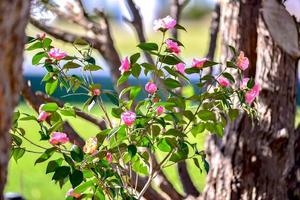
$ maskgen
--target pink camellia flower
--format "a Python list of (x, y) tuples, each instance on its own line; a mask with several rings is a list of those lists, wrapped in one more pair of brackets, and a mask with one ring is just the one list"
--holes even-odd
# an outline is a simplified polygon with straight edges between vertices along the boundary
[(123, 75), (124, 71), (125, 72), (130, 70), (130, 65), (131, 67), (129, 59), (128, 60), (128, 56), (127, 56), (122, 60), (121, 61), (121, 67), (120, 65), (119, 69)]
[(48, 117), (52, 114), (42, 110), (42, 108), (44, 104), (41, 104), (39, 108), (39, 115), (37, 119), (39, 122), (45, 121), (47, 118)]
[(122, 113), (121, 116), (122, 121), (128, 126), (130, 126), (135, 122), (136, 118), (136, 114), (134, 112), (130, 111), (126, 111)]
[(95, 153), (97, 151), (98, 145), (98, 141), (96, 137), (92, 137), (87, 140), (86, 141), (84, 147), (83, 146), (83, 151), (88, 154), (92, 154), (91, 155)]
[(179, 63), (174, 67), (176, 67), (176, 71), (180, 72), (182, 74), (186, 73), (185, 72), (185, 64), (183, 63)]
[(178, 46), (177, 42), (172, 41), (171, 39), (167, 39), (165, 42), (167, 46), (167, 49), (171, 52), (177, 54), (175, 55), (179, 55), (179, 54), (181, 51), (179, 45)]
[(253, 88), (246, 92), (245, 97), (245, 99), (246, 103), (251, 104), (259, 94), (260, 90), (260, 86), (259, 84), (255, 84), (253, 87)]
[(101, 93), (100, 89), (96, 88), (95, 87), (92, 91), (92, 95), (95, 96), (99, 96)]
[(244, 52), (242, 50), (237, 58), (236, 63), (236, 65), (242, 70), (246, 70), (248, 68), (249, 64), (249, 60), (248, 58), (244, 56)]
[(247, 88), (247, 84), (250, 79), (248, 78), (243, 78), (241, 82), (240, 83), (240, 89), (243, 89)]
[(174, 28), (176, 26), (177, 22), (176, 20), (169, 16), (166, 17), (162, 19), (159, 19), (154, 21), (154, 25), (153, 29), (156, 31), (160, 30), (161, 29), (166, 30)]
[(109, 152), (107, 152), (106, 156), (106, 160), (110, 163), (112, 163), (113, 159), (112, 154)]
[(230, 85), (230, 81), (226, 78), (221, 76), (221, 78), (220, 76), (217, 80), (219, 84), (223, 87), (229, 87)]
[(192, 62), (192, 66), (200, 69), (201, 68), (202, 68), (206, 61), (207, 63), (208, 59), (209, 58), (196, 59), (195, 57)]
[(60, 50), (61, 49), (56, 48), (52, 48), (48, 53), (49, 57), (50, 57), (56, 60), (60, 60), (67, 56), (67, 53)]
[(51, 115), (52, 114), (45, 112), (47, 111), (41, 111), (39, 114), (38, 118), (36, 119), (40, 122), (44, 121), (48, 118), (47, 117)]
[(145, 89), (148, 93), (153, 94), (157, 91), (157, 87), (156, 84), (152, 83), (154, 82), (149, 82), (145, 85)]
[(81, 197), (81, 194), (78, 194), (73, 191), (75, 190), (71, 188), (67, 193), (66, 196), (73, 197), (77, 199)]
[(158, 115), (159, 115), (163, 114), (164, 110), (164, 107), (162, 106), (158, 106), (156, 110), (157, 114)]
[(49, 141), (52, 145), (57, 145), (64, 144), (70, 141), (69, 140), (69, 139), (66, 133), (60, 132), (53, 132)]

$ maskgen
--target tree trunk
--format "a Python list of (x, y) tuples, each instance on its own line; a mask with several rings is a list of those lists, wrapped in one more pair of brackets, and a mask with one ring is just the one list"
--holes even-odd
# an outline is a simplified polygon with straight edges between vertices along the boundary
[(13, 112), (18, 102), (22, 79), (22, 73), (23, 53), (25, 38), (25, 28), (29, 14), (30, 0), (0, 0), (0, 45), (1, 49), (0, 54), (0, 200), (3, 200), (3, 193), (6, 180), (7, 167), (9, 156), (10, 143), (9, 130), (11, 126)]
[(211, 138), (208, 142), (208, 152), (211, 169), (208, 175), (206, 188), (203, 197), (204, 200), (251, 199), (268, 199), (279, 200), (288, 199), (288, 193), (287, 178), (290, 170), (294, 163), (294, 144), (295, 138), (294, 123), (296, 108), (296, 95), (297, 75), (296, 60), (282, 50), (273, 39), (260, 12), (261, 1), (257, 0), (246, 0), (241, 3), (236, 1), (226, 2), (222, 1), (222, 20), (221, 31), (223, 34), (223, 61), (230, 56), (224, 44), (229, 44), (238, 47), (239, 50), (243, 50), (250, 60), (250, 69), (245, 73), (251, 76), (255, 74), (256, 81), (260, 84), (262, 89), (256, 107), (260, 116), (259, 121), (255, 121), (254, 125), (244, 114), (234, 123), (228, 125), (223, 139)]

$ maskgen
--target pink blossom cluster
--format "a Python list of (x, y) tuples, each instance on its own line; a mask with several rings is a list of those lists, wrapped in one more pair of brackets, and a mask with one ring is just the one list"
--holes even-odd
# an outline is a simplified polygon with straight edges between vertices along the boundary
[(64, 144), (70, 141), (69, 140), (69, 139), (66, 133), (60, 132), (53, 132), (49, 141), (52, 145), (59, 145)]
[(164, 17), (166, 18), (159, 19), (154, 21), (154, 25), (153, 29), (156, 31), (160, 30), (164, 31), (174, 28), (176, 26), (177, 22), (176, 20), (169, 16)]
[(130, 126), (135, 122), (136, 118), (136, 114), (134, 112), (130, 111), (126, 111), (121, 114), (121, 119), (124, 123), (125, 125)]
[(66, 57), (67, 55), (67, 53), (63, 51), (59, 50), (61, 49), (55, 48), (51, 48), (49, 52), (48, 51), (48, 56), (58, 61)]

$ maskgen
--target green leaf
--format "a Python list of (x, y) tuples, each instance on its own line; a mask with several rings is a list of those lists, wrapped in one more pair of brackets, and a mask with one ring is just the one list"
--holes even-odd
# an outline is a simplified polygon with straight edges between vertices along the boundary
[(82, 38), (78, 38), (72, 43), (75, 45), (84, 45), (82, 46), (86, 45), (89, 45), (89, 43), (83, 39)]
[(171, 128), (171, 129), (168, 130), (164, 135), (168, 136), (181, 137), (185, 137), (186, 136), (183, 132), (176, 129)]
[(127, 81), (130, 75), (130, 72), (126, 71), (128, 72), (123, 73), (119, 79), (118, 80), (117, 84), (118, 86)]
[(164, 55), (160, 57), (159, 60), (160, 62), (170, 65), (175, 65), (179, 63), (183, 62), (183, 61), (179, 59), (179, 58), (174, 55)]
[(182, 26), (178, 24), (176, 24), (174, 28), (181, 30), (184, 30), (186, 32), (188, 31)]
[(180, 82), (176, 80), (171, 78), (168, 78), (164, 80), (164, 84), (169, 88), (173, 89), (181, 86)]
[(230, 109), (228, 113), (230, 120), (233, 121), (237, 118), (239, 114), (239, 110), (237, 109)]
[(19, 136), (12, 134), (11, 135), (12, 140), (15, 144), (16, 143), (17, 146), (20, 146), (21, 145), (23, 141), (22, 140)]
[(12, 151), (12, 153), (13, 157), (16, 162), (22, 157), (23, 157), (23, 156), (25, 153), (25, 148), (14, 148)]
[(70, 167), (66, 166), (60, 166), (62, 167), (58, 167), (55, 171), (54, 176), (53, 174), (52, 180), (56, 180), (56, 181), (64, 179), (70, 174)]
[(129, 99), (135, 99), (137, 97), (141, 90), (141, 87), (139, 86), (134, 86), (132, 87), (131, 88), (130, 93), (129, 97), (131, 98)]
[(46, 49), (48, 49), (50, 46), (52, 42), (53, 41), (49, 38), (45, 38), (43, 41), (43, 47)]
[(120, 118), (123, 111), (122, 108), (112, 108), (112, 111), (111, 112), (114, 117), (119, 118)]
[(222, 124), (221, 123), (217, 123), (216, 125), (215, 123), (215, 128), (214, 126), (216, 134), (221, 138), (222, 136), (223, 138), (224, 132), (224, 128)]
[(92, 57), (89, 56), (84, 59), (84, 60), (91, 64), (95, 65), (96, 64), (96, 60)]
[(54, 153), (56, 149), (57, 148), (53, 147), (51, 148), (46, 150), (35, 162), (35, 164), (44, 162), (45, 161), (49, 159)]
[(77, 162), (81, 162), (83, 159), (84, 155), (82, 149), (76, 145), (73, 145), (71, 149), (71, 157), (73, 160)]
[(230, 68), (236, 68), (236, 67), (235, 63), (231, 61), (227, 61), (226, 64), (227, 67)]
[(237, 56), (237, 54), (236, 50), (233, 46), (229, 45), (228, 46), (229, 48), (233, 55), (233, 56)]
[(131, 69), (132, 75), (136, 78), (138, 78), (141, 72), (141, 68), (139, 64), (135, 63), (136, 64), (133, 64)]
[(235, 83), (235, 80), (231, 74), (227, 72), (223, 72), (222, 75), (226, 78), (232, 83)]
[(83, 174), (82, 172), (78, 170), (74, 170), (70, 176), (70, 181), (72, 185), (73, 189), (74, 188), (81, 184), (83, 180)]
[(63, 152), (63, 156), (66, 162), (73, 168), (75, 167), (75, 165), (72, 159), (70, 158), (72, 157), (70, 157), (64, 153)]
[(132, 54), (134, 55), (130, 56), (130, 63), (133, 64), (137, 62), (137, 61), (140, 57), (140, 53), (135, 53), (137, 54)]
[(255, 83), (254, 79), (252, 77), (247, 83), (247, 87), (250, 89), (252, 89), (254, 87)]
[(29, 50), (28, 51), (34, 50), (39, 48), (43, 48), (43, 45), (41, 41), (37, 41), (34, 43), (25, 50)]
[(206, 121), (210, 120), (215, 121), (216, 119), (215, 113), (209, 110), (200, 110), (197, 115), (198, 115), (198, 116), (201, 120)]
[(195, 165), (200, 171), (201, 174), (202, 172), (202, 170), (198, 159), (194, 157), (193, 160), (193, 161)]
[(209, 60), (205, 62), (203, 66), (203, 68), (215, 66), (214, 65), (220, 64), (221, 63), (210, 61)]
[(172, 155), (170, 158), (170, 161), (175, 162), (179, 162), (179, 161), (187, 159), (189, 151), (188, 147), (186, 143), (181, 142), (180, 141), (179, 146), (176, 150)]
[(47, 103), (41, 106), (41, 110), (48, 112), (53, 112), (57, 111), (59, 107), (56, 103), (52, 102), (51, 103)]
[(157, 51), (159, 47), (158, 46), (156, 43), (141, 43), (138, 45), (136, 46), (143, 50), (148, 51)]
[(27, 36), (27, 39), (26, 44), (32, 43), (33, 42), (37, 40), (36, 38), (29, 36)]
[(91, 187), (93, 187), (96, 182), (97, 182), (96, 179), (91, 179), (91, 180), (84, 182), (78, 186), (74, 189), (74, 192), (79, 194), (84, 192)]
[(47, 54), (44, 52), (40, 52), (36, 54), (32, 57), (32, 65), (36, 65), (39, 64), (40, 60), (45, 57), (47, 57)]
[(137, 151), (137, 147), (134, 145), (132, 144), (127, 147), (129, 155), (132, 157), (134, 157), (136, 155)]
[(119, 106), (119, 100), (117, 94), (117, 93), (110, 91), (103, 91), (104, 94), (108, 97), (111, 102), (112, 103), (117, 106)]
[(203, 156), (202, 158), (202, 163), (203, 161), (204, 168), (207, 174), (208, 174), (210, 166), (209, 168), (209, 164)]
[(198, 124), (191, 129), (191, 132), (195, 138), (199, 133), (202, 133), (205, 129), (205, 125), (203, 123), (199, 123), (201, 124)]
[(171, 75), (175, 77), (179, 76), (178, 75), (177, 72), (170, 68), (171, 67), (166, 66), (162, 67)]
[(166, 138), (164, 138), (160, 140), (157, 146), (159, 149), (160, 150), (163, 152), (170, 152), (172, 149), (172, 147), (168, 142)]
[(94, 64), (90, 64), (85, 66), (84, 65), (84, 70), (87, 71), (97, 71), (102, 69), (103, 68), (99, 66)]
[(63, 160), (62, 158), (58, 158), (60, 159), (50, 161), (47, 166), (46, 170), (46, 174), (50, 173), (55, 172), (56, 169), (62, 164)]
[(142, 63), (141, 65), (146, 69), (150, 71), (154, 70), (157, 68), (155, 66), (148, 63)]
[(63, 69), (72, 69), (81, 67), (81, 65), (77, 63), (75, 63), (71, 61), (67, 62), (63, 67)]
[(65, 107), (60, 109), (60, 113), (65, 116), (69, 116), (76, 117), (76, 113), (74, 109), (71, 107)]
[(197, 73), (197, 75), (200, 71), (200, 69), (195, 67), (193, 67), (185, 69), (185, 73), (188, 74), (192, 74)]
[(84, 59), (84, 60), (91, 64), (95, 65), (96, 64), (96, 60), (92, 57), (89, 56)]
[(52, 80), (47, 82), (45, 85), (45, 90), (48, 95), (52, 95), (55, 91), (58, 85), (58, 79), (54, 80)]

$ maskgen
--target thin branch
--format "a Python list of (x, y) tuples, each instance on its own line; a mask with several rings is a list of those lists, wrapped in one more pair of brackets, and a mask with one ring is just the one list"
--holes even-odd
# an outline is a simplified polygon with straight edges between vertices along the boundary
[(82, 1), (83, 0), (76, 0), (76, 2), (77, 2), (82, 14), (85, 18), (89, 18), (89, 14), (87, 13)]
[[(167, 199), (163, 197), (163, 196), (150, 186), (145, 193), (143, 197), (147, 199), (148, 200), (165, 200)], [(138, 179), (137, 190), (137, 191), (141, 191), (142, 190), (144, 185), (145, 185), (147, 181), (147, 177), (141, 177)], [(136, 181), (137, 175), (136, 173), (132, 173), (132, 182), (134, 183), (135, 179)]]
[[(186, 194), (187, 195), (191, 195), (195, 197), (199, 196), (200, 193), (199, 193), (197, 189), (194, 185), (191, 179), (187, 169), (187, 165), (185, 161), (178, 163), (177, 168), (183, 187), (184, 191)], [(181, 14), (184, 7), (188, 4), (189, 0), (181, 1), (183, 0), (172, 0), (171, 11), (171, 15), (175, 20), (176, 18), (177, 23), (179, 23), (181, 18)], [(173, 29), (172, 32), (172, 34), (173, 38), (178, 39), (178, 34), (177, 29)]]
[[(132, 20), (131, 20), (124, 18), (125, 20), (126, 21), (130, 23), (134, 28), (139, 40), (141, 43), (146, 42), (146, 39), (143, 24), (142, 18), (140, 14), (139, 10), (133, 1), (134, 0), (126, 0), (127, 4), (132, 17)], [(153, 65), (154, 63), (153, 59), (150, 54), (144, 51), (144, 56), (145, 54), (146, 59), (149, 63)]]
[[(182, 11), (186, 6), (189, 2), (191, 0), (172, 0), (171, 7), (171, 15), (175, 20), (176, 18), (177, 23), (180, 23), (181, 15)], [(177, 29), (173, 29), (172, 31), (172, 35), (174, 39), (178, 39), (178, 31)]]
[[(165, 193), (173, 200), (181, 200), (185, 198), (179, 193), (177, 191), (173, 186), (172, 184), (161, 170), (160, 170), (158, 174), (156, 175), (155, 179), (158, 186), (161, 190)], [(158, 163), (156, 159), (153, 160), (155, 166), (158, 166)]]
[(32, 16), (30, 19), (30, 23), (42, 31), (43, 31), (48, 34), (57, 39), (61, 40), (65, 42), (73, 43), (77, 38), (81, 38), (88, 42), (92, 45), (95, 45), (96, 41), (95, 39), (88, 37), (84, 36), (80, 36), (72, 33), (60, 30), (59, 28), (48, 26), (35, 19)]

